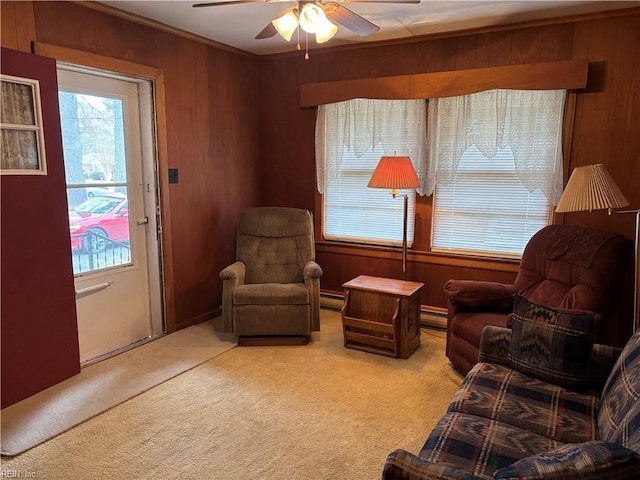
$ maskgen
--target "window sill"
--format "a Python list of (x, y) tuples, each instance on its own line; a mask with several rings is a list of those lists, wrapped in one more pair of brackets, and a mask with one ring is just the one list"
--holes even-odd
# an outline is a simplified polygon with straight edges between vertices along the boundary
[[(516, 259), (508, 259), (462, 255), (458, 254), (438, 253), (408, 249), (406, 259), (410, 262), (487, 270), (509, 272), (518, 272), (520, 261)], [(324, 241), (316, 241), (316, 252), (328, 254), (356, 256), (370, 258), (401, 258), (401, 247), (387, 247)]]

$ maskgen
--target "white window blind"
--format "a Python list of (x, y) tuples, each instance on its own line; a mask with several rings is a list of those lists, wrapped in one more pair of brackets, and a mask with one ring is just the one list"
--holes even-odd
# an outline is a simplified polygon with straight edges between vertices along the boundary
[(513, 155), (509, 147), (502, 149), (491, 159), (487, 159), (475, 146), (470, 146), (462, 156), (454, 180), (448, 185), (436, 186), (433, 216), (432, 250), (442, 252), (468, 253), (478, 255), (508, 257), (519, 257), (531, 237), (540, 229), (549, 223), (551, 212), (550, 202), (540, 190), (529, 191), (524, 187), (515, 170)]
[(324, 237), (328, 240), (384, 245), (402, 245), (403, 211), (403, 195), (408, 194), (408, 212), (407, 243), (410, 247), (413, 241), (414, 227), (415, 192), (411, 190), (399, 190), (395, 200), (388, 190), (366, 187), (380, 158), (384, 153), (381, 146), (378, 145), (359, 158), (351, 151), (345, 151), (343, 159), (336, 178), (325, 187), (324, 202)]

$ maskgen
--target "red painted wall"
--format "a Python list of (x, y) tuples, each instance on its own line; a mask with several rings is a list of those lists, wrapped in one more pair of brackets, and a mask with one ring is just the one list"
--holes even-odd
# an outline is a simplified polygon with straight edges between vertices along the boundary
[(47, 175), (0, 175), (0, 262), (1, 406), (6, 407), (78, 373), (80, 369), (75, 298), (67, 212), (67, 204), (57, 90), (56, 63), (51, 59), (2, 48), (0, 59), (2, 73), (22, 77), (38, 79), (40, 83), (47, 168)]

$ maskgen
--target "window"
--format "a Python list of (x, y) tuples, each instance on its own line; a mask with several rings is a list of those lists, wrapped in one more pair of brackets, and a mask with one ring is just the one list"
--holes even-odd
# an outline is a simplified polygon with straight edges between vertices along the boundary
[(81, 275), (108, 268), (132, 265), (128, 211), (127, 167), (125, 151), (124, 110), (126, 106), (122, 98), (92, 95), (73, 91), (74, 87), (60, 86), (59, 100), (63, 141), (65, 173), (67, 185), (68, 212), (74, 274)]
[(453, 182), (449, 185), (437, 186), (434, 198), (432, 244), (433, 251), (497, 255), (507, 257), (514, 256), (519, 257), (530, 238), (540, 229), (549, 223), (550, 215), (550, 203), (540, 190), (529, 192), (522, 184), (515, 171), (513, 155), (509, 147), (499, 151), (494, 158), (488, 159), (480, 153), (476, 146), (472, 146), (463, 154)]
[(323, 194), (323, 233), (325, 239), (330, 240), (382, 245), (402, 245), (404, 194), (408, 195), (408, 216), (407, 245), (412, 245), (414, 225), (415, 191), (399, 191), (395, 199), (390, 191), (366, 187), (382, 155), (407, 155), (411, 158), (419, 178), (425, 170), (424, 165), (426, 146), (426, 102), (421, 100), (395, 101), (356, 99), (319, 107), (316, 131), (316, 151), (318, 191)]
[[(403, 195), (408, 194), (408, 219), (414, 219), (415, 191), (399, 190), (395, 200), (387, 190), (366, 187), (383, 153), (382, 147), (378, 145), (359, 158), (351, 151), (346, 151), (337, 178), (327, 186), (324, 196), (324, 239), (384, 245), (402, 245), (403, 211)], [(413, 239), (414, 221), (408, 221), (407, 230), (407, 242), (409, 247)]]
[(2, 75), (1, 80), (1, 116), (0, 120), (1, 136), (0, 174), (46, 174), (46, 166), (40, 97), (38, 80)]
[(550, 221), (552, 204), (556, 204), (562, 191), (562, 169), (561, 136), (565, 91), (537, 91), (494, 90), (472, 95), (433, 100), (429, 103), (430, 178), (435, 188), (433, 207), (432, 251), (503, 257), (519, 257), (530, 238)]

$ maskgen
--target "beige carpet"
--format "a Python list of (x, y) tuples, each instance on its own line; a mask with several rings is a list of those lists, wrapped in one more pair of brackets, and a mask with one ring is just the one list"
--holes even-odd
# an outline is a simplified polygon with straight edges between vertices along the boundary
[(444, 332), (423, 331), (422, 345), (409, 360), (395, 359), (343, 348), (340, 313), (322, 310), (322, 331), (313, 334), (313, 342), (306, 346), (234, 348), (123, 403), (49, 441), (13, 458), (4, 459), (2, 469), (36, 474), (38, 479), (109, 479), (116, 478), (149, 479), (163, 478), (178, 479), (371, 479), (379, 478), (387, 454), (400, 446), (416, 453), (420, 449), (428, 433), (445, 411), (450, 398), (461, 382), (462, 377), (453, 371), (444, 355)]
[(82, 369), (81, 373), (57, 385), (4, 409), (0, 413), (1, 455), (16, 455), (57, 435), (80, 423), (125, 401), (234, 347), (233, 336), (216, 330), (217, 324), (212, 320), (177, 332)]

